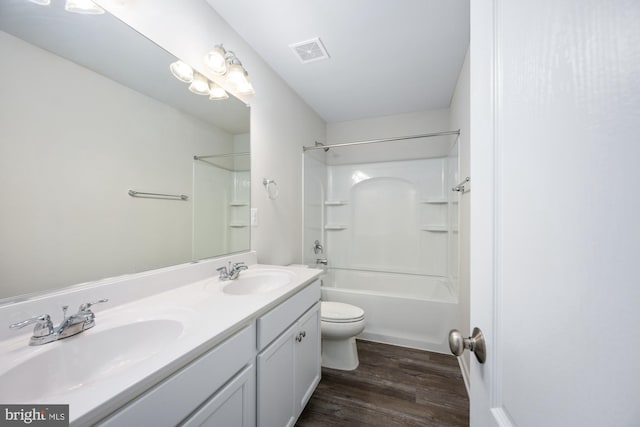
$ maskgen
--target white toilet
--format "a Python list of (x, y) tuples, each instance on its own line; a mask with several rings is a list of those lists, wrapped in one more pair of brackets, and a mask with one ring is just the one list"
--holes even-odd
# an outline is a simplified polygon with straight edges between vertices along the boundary
[(364, 309), (348, 304), (337, 302), (321, 301), (321, 326), (322, 348), (322, 366), (329, 368), (341, 370), (353, 370), (358, 367), (359, 363), (355, 337), (363, 331), (365, 327)]

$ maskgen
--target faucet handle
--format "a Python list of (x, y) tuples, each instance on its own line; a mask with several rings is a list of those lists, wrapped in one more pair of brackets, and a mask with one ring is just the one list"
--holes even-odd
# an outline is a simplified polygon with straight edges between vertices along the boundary
[(222, 280), (226, 280), (228, 277), (228, 271), (226, 266), (223, 266), (216, 269), (219, 273), (219, 279)]
[(240, 267), (245, 268), (247, 268), (244, 262), (239, 262), (235, 263), (232, 263), (231, 269), (234, 270)]
[(97, 304), (104, 303), (110, 301), (107, 299), (102, 299), (97, 301), (84, 303), (79, 306), (78, 313), (71, 317), (85, 320), (83, 326), (83, 330), (91, 329), (95, 324), (95, 315), (90, 309), (90, 307)]
[(81, 312), (87, 311), (91, 306), (102, 303), (105, 303), (109, 301), (108, 297), (107, 299), (102, 299), (94, 302), (90, 302), (84, 303), (80, 305), (78, 311)]
[(33, 333), (33, 337), (41, 337), (53, 334), (54, 329), (49, 314), (43, 314), (38, 316), (33, 317), (26, 320), (9, 325), (9, 329), (19, 329), (33, 323), (36, 323)]

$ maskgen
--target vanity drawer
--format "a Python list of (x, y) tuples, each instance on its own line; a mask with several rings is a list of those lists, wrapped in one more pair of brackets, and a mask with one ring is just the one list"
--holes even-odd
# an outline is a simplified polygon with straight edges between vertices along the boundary
[(257, 348), (259, 352), (275, 339), (312, 306), (320, 300), (320, 280), (316, 280), (299, 292), (257, 320)]
[(107, 427), (138, 426), (175, 426), (183, 420), (226, 383), (230, 379), (245, 366), (253, 361), (255, 354), (255, 327), (251, 324), (191, 363), (102, 421), (98, 425)]

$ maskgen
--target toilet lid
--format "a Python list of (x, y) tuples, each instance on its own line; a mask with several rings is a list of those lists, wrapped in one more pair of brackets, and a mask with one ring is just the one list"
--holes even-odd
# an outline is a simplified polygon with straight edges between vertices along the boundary
[(358, 307), (348, 304), (336, 302), (321, 301), (321, 320), (331, 322), (353, 322), (361, 320), (364, 318), (364, 310)]

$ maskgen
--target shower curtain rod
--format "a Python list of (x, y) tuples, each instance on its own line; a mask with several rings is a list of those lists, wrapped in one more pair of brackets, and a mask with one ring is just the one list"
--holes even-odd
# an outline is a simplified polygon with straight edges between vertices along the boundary
[(250, 155), (250, 153), (248, 152), (240, 152), (236, 153), (221, 154), (209, 155), (197, 156), (195, 155), (193, 156), (194, 160), (200, 160), (208, 158), (232, 157), (242, 155)]
[(447, 131), (434, 133), (415, 135), (400, 137), (396, 137), (380, 139), (358, 141), (339, 144), (324, 145), (310, 146), (303, 146), (303, 151), (323, 149), (324, 150), (331, 148), (337, 147), (341, 147), (367, 144), (374, 143), (395, 141), (413, 139), (432, 137), (450, 135), (460, 135), (460, 129), (453, 131)]

